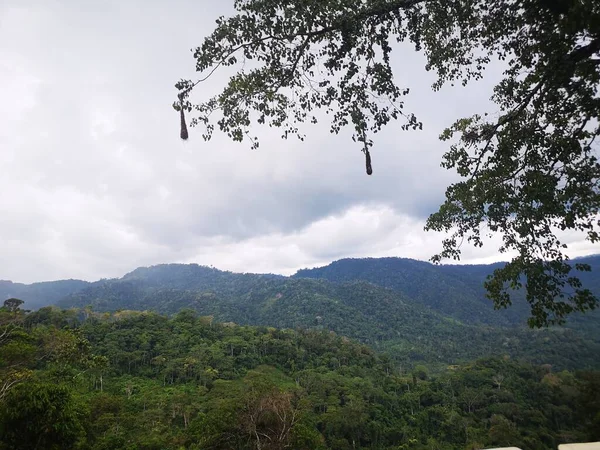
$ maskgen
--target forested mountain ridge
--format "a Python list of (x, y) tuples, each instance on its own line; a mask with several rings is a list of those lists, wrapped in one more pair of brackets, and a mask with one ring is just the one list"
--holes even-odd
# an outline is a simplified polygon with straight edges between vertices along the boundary
[[(324, 279), (334, 282), (346, 282), (352, 280), (362, 280), (398, 291), (410, 298), (414, 301), (462, 321), (470, 323), (502, 324), (506, 325), (520, 321), (526, 311), (526, 305), (518, 301), (509, 312), (495, 311), (491, 303), (485, 299), (483, 285), (484, 276), (478, 278), (479, 284), (473, 285), (444, 268), (423, 261), (401, 258), (361, 258), (359, 259), (342, 259), (323, 267), (300, 270), (293, 277)], [(491, 273), (495, 267), (493, 265), (487, 273)]]
[[(262, 325), (283, 328), (309, 328), (331, 330), (339, 334), (360, 340), (376, 349), (388, 351), (399, 363), (411, 365), (421, 362), (441, 366), (492, 354), (505, 355), (568, 368), (598, 367), (600, 363), (600, 338), (597, 325), (597, 316), (585, 315), (576, 330), (567, 327), (535, 331), (522, 327), (507, 330), (504, 325), (514, 323), (506, 318), (494, 320), (494, 315), (501, 315), (503, 311), (494, 311), (483, 297), (482, 283), (488, 266), (438, 266), (418, 261), (393, 258), (368, 260), (342, 260), (324, 268), (299, 272), (295, 277), (233, 273), (194, 264), (168, 264), (136, 269), (119, 279), (102, 280), (89, 284), (56, 302), (61, 307), (91, 308), (96, 311), (149, 310), (171, 315), (184, 308), (192, 308), (200, 314), (214, 316), (215, 320), (246, 325)], [(323, 272), (328, 279), (319, 279)]]
[[(497, 263), (486, 265), (436, 265), (426, 262), (411, 259), (390, 257), (391, 258), (351, 258), (339, 260), (323, 267), (299, 270), (293, 277), (325, 279), (336, 282), (355, 280), (362, 280), (399, 291), (412, 300), (467, 323), (482, 323), (496, 325), (508, 325), (518, 323), (524, 323), (529, 313), (529, 306), (521, 292), (512, 292), (513, 304), (507, 310), (494, 310), (492, 302), (485, 297), (484, 280), (496, 269), (503, 267), (504, 263)], [(589, 264), (592, 270), (588, 272), (572, 271), (582, 281), (583, 286), (600, 296), (600, 255), (575, 259), (574, 262)]]
[(238, 273), (195, 264), (160, 264), (148, 267), (140, 267), (124, 275), (120, 280), (127, 281), (139, 281), (148, 287), (183, 289), (235, 293), (243, 292), (252, 287), (255, 283), (267, 280), (281, 280), (287, 278), (281, 275), (270, 274)]
[[(232, 322), (244, 325), (262, 325), (283, 328), (309, 328), (330, 330), (365, 343), (376, 349), (388, 351), (399, 363), (411, 365), (421, 362), (443, 366), (486, 355), (508, 355), (538, 363), (549, 363), (559, 367), (598, 367), (599, 362), (595, 355), (600, 355), (600, 337), (564, 328), (533, 331), (523, 327), (507, 329), (485, 325), (467, 324), (439, 313), (394, 291), (363, 281), (333, 283), (326, 280), (278, 277), (269, 275), (227, 274), (217, 270), (191, 265), (168, 265), (139, 270), (118, 280), (104, 280), (62, 300), (59, 306), (83, 308), (90, 306), (94, 311), (149, 310), (171, 315), (184, 308), (190, 308), (202, 315), (211, 315), (219, 322)], [(184, 286), (189, 289), (177, 289), (173, 286)]]
[[(494, 269), (502, 267), (503, 263), (484, 265), (436, 265), (426, 262), (403, 258), (362, 258), (358, 259), (342, 259), (323, 267), (299, 270), (292, 278), (317, 278), (335, 282), (365, 281), (400, 292), (405, 301), (423, 305), (467, 324), (507, 325), (523, 324), (529, 312), (529, 307), (522, 294), (517, 292), (513, 294), (513, 305), (505, 310), (494, 310), (492, 302), (486, 298), (483, 284), (486, 278)], [(257, 286), (275, 280), (281, 281), (290, 278), (271, 274), (233, 273), (195, 264), (161, 264), (149, 267), (140, 267), (118, 279), (101, 280), (95, 283), (73, 280), (39, 283), (28, 285), (0, 281), (0, 299), (12, 297), (20, 298), (26, 301), (26, 307), (34, 309), (45, 305), (58, 303), (62, 299), (90, 288), (98, 292), (98, 286), (127, 281), (143, 288), (190, 290), (228, 295), (244, 295)], [(592, 272), (576, 272), (585, 286), (600, 295), (600, 255), (573, 260), (589, 264)], [(580, 316), (574, 315), (570, 320), (580, 321)]]
[(115, 449), (241, 449), (389, 450), (474, 449), (515, 444), (526, 450), (555, 449), (558, 443), (599, 439), (600, 372), (559, 372), (549, 366), (535, 366), (501, 358), (489, 358), (455, 367), (435, 376), (422, 367), (403, 370), (365, 346), (323, 330), (287, 330), (216, 323), (211, 317), (200, 317), (187, 309), (170, 318), (153, 313), (126, 311), (105, 314), (45, 308), (27, 315), (0, 307), (0, 332), (8, 327), (15, 331), (0, 343), (0, 377), (14, 377), (15, 366), (21, 375), (16, 385), (0, 397), (0, 449), (43, 448), (110, 450)]

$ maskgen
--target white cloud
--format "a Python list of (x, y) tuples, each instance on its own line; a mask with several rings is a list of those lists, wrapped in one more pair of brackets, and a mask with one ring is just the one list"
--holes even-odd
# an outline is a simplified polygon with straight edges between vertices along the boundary
[[(181, 261), (212, 265), (224, 270), (270, 273), (293, 274), (299, 269), (327, 264), (333, 260), (348, 257), (405, 257), (426, 261), (441, 249), (442, 234), (423, 231), (424, 221), (397, 212), (385, 205), (356, 205), (340, 214), (321, 219), (294, 233), (265, 235), (234, 242), (222, 238), (213, 240), (201, 246), (197, 253)], [(498, 235), (486, 240), (483, 248), (476, 248), (467, 244), (463, 245), (461, 262), (467, 264), (484, 264), (510, 259), (514, 254), (507, 253), (499, 257), (497, 250), (502, 241)], [(563, 233), (560, 238), (572, 248), (572, 257), (592, 254), (595, 246), (576, 233)]]

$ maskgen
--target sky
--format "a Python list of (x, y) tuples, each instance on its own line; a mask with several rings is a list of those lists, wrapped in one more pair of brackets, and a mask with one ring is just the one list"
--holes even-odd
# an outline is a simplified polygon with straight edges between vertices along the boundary
[[(427, 260), (441, 248), (442, 235), (422, 231), (426, 218), (443, 203), (445, 187), (457, 178), (439, 165), (448, 144), (438, 141), (440, 132), (458, 118), (496, 109), (488, 100), (501, 69), (492, 66), (483, 81), (432, 92), (435, 75), (424, 70), (424, 59), (409, 46), (397, 46), (393, 55), (397, 83), (412, 90), (404, 105), (424, 123), (423, 131), (402, 131), (394, 122), (376, 137), (372, 152), (374, 176), (364, 175), (364, 156), (347, 131), (331, 136), (327, 122), (305, 126), (306, 141), (282, 140), (274, 130), (258, 128), (252, 132), (261, 138), (260, 149), (251, 151), (249, 143), (233, 143), (217, 133), (209, 143), (202, 141), (200, 129), (191, 128), (188, 142), (179, 140), (179, 117), (171, 106), (176, 97), (175, 82), (182, 78), (197, 78), (191, 51), (212, 31), (216, 17), (233, 13), (233, 0), (155, 1), (0, 0), (0, 279), (26, 282), (70, 278), (91, 280), (121, 276), (139, 266), (177, 262), (210, 265), (224, 270), (291, 274), (301, 268), (320, 266), (340, 258), (394, 256)], [(499, 237), (494, 237), (480, 249), (463, 247), (463, 263), (485, 263), (507, 259), (510, 255), (498, 255)], [(599, 252), (580, 235), (575, 232), (562, 238), (570, 247), (571, 257)], [(191, 96), (216, 93), (223, 73)]]

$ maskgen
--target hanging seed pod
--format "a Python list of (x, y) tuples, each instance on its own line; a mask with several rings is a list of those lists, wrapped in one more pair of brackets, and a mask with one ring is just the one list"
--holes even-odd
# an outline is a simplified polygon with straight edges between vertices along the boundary
[(185, 108), (181, 107), (180, 112), (180, 138), (184, 140), (188, 140), (188, 132), (185, 117), (184, 109)]
[(366, 166), (366, 171), (367, 175), (372, 175), (373, 172), (371, 164), (371, 158), (369, 150), (365, 148)]

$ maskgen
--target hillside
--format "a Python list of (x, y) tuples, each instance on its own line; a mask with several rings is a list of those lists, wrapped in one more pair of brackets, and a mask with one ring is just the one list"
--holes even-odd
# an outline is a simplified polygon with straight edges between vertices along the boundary
[[(529, 313), (529, 306), (520, 292), (513, 293), (513, 304), (509, 309), (497, 311), (486, 297), (483, 285), (487, 275), (503, 264), (479, 265), (434, 265), (426, 262), (402, 258), (364, 258), (339, 260), (323, 267), (299, 270), (292, 278), (322, 279), (334, 282), (364, 281), (397, 291), (406, 302), (422, 305), (466, 324), (478, 324), (506, 326), (525, 323)], [(29, 285), (0, 281), (0, 298), (16, 297), (26, 301), (26, 307), (33, 309), (43, 306), (57, 303), (65, 297), (74, 296), (87, 287), (92, 287), (95, 294), (83, 293), (82, 298), (97, 295), (93, 300), (101, 302), (108, 301), (101, 288), (115, 282), (131, 282), (129, 289), (171, 289), (218, 293), (227, 296), (243, 296), (261, 284), (275, 280), (284, 280), (288, 277), (269, 274), (244, 274), (228, 272), (193, 264), (163, 264), (150, 267), (140, 267), (118, 279), (100, 281), (93, 284), (76, 280), (36, 283)], [(592, 266), (592, 272), (578, 272), (579, 276), (585, 286), (600, 294), (600, 255), (577, 259)], [(583, 316), (573, 315), (570, 321), (579, 326), (590, 326), (588, 317), (594, 317), (593, 323), (600, 319), (600, 313)], [(130, 301), (112, 292), (123, 301)], [(138, 298), (140, 293), (133, 295)]]
[[(91, 308), (96, 311), (149, 310), (164, 314), (174, 314), (184, 308), (190, 308), (203, 315), (212, 315), (217, 321), (251, 325), (263, 325), (284, 328), (309, 328), (329, 330), (361, 341), (376, 349), (388, 351), (392, 357), (403, 364), (413, 365), (419, 362), (440, 366), (491, 354), (508, 355), (537, 363), (550, 363), (560, 367), (599, 367), (600, 351), (599, 314), (592, 314), (572, 318), (572, 326), (534, 331), (521, 326), (527, 305), (518, 303), (507, 311), (495, 311), (484, 297), (482, 281), (494, 266), (435, 266), (424, 262), (395, 258), (341, 260), (323, 268), (300, 271), (293, 277), (264, 274), (243, 274), (227, 272), (194, 264), (169, 264), (137, 269), (120, 278), (89, 283), (70, 280), (62, 282), (18, 285), (21, 292), (13, 288), (11, 295), (27, 300), (25, 308), (51, 303), (64, 307)], [(592, 257), (589, 263), (597, 265), (598, 257)]]
[(505, 354), (539, 363), (550, 363), (560, 367), (595, 367), (599, 364), (595, 355), (600, 354), (600, 337), (563, 328), (535, 331), (520, 327), (510, 329), (465, 323), (437, 312), (396, 291), (362, 281), (335, 283), (324, 280), (278, 277), (269, 275), (233, 274), (194, 265), (164, 265), (137, 270), (119, 280), (104, 280), (92, 284), (87, 288), (60, 301), (58, 306), (84, 308), (90, 305), (94, 311), (149, 310), (164, 314), (173, 314), (184, 308), (190, 308), (202, 315), (211, 315), (218, 321), (249, 325), (263, 325), (281, 328), (309, 328), (330, 330), (342, 335), (357, 339), (377, 349), (386, 351), (403, 364), (413, 365), (419, 362), (441, 365), (453, 364), (459, 361), (492, 354)]
[[(494, 310), (492, 303), (485, 297), (484, 280), (494, 269), (501, 267), (502, 263), (486, 265), (436, 265), (426, 262), (402, 258), (364, 258), (360, 259), (343, 259), (319, 268), (299, 270), (293, 277), (300, 278), (324, 279), (335, 282), (346, 282), (352, 280), (362, 280), (395, 290), (421, 304), (466, 323), (479, 323), (497, 325), (523, 324), (529, 313), (529, 306), (520, 292), (512, 292), (513, 305), (505, 310)], [(575, 272), (585, 286), (600, 296), (600, 255), (576, 259), (577, 262), (590, 264), (592, 272)]]
[(421, 366), (409, 371), (394, 366), (388, 358), (352, 341), (327, 332), (232, 326), (184, 311), (171, 318), (155, 314), (131, 311), (112, 314), (90, 314), (82, 321), (73, 320), (77, 312), (46, 308), (26, 316), (0, 309), (0, 323), (9, 316), (19, 331), (0, 343), (0, 376), (9, 375), (16, 362), (26, 373), (0, 403), (0, 440), (2, 448), (121, 449), (252, 449), (387, 450), (409, 448), (413, 450), (487, 448), (510, 444), (532, 450), (556, 447), (558, 443), (597, 439), (600, 372), (559, 372), (550, 367), (533, 366), (505, 359), (485, 358), (433, 375)]

